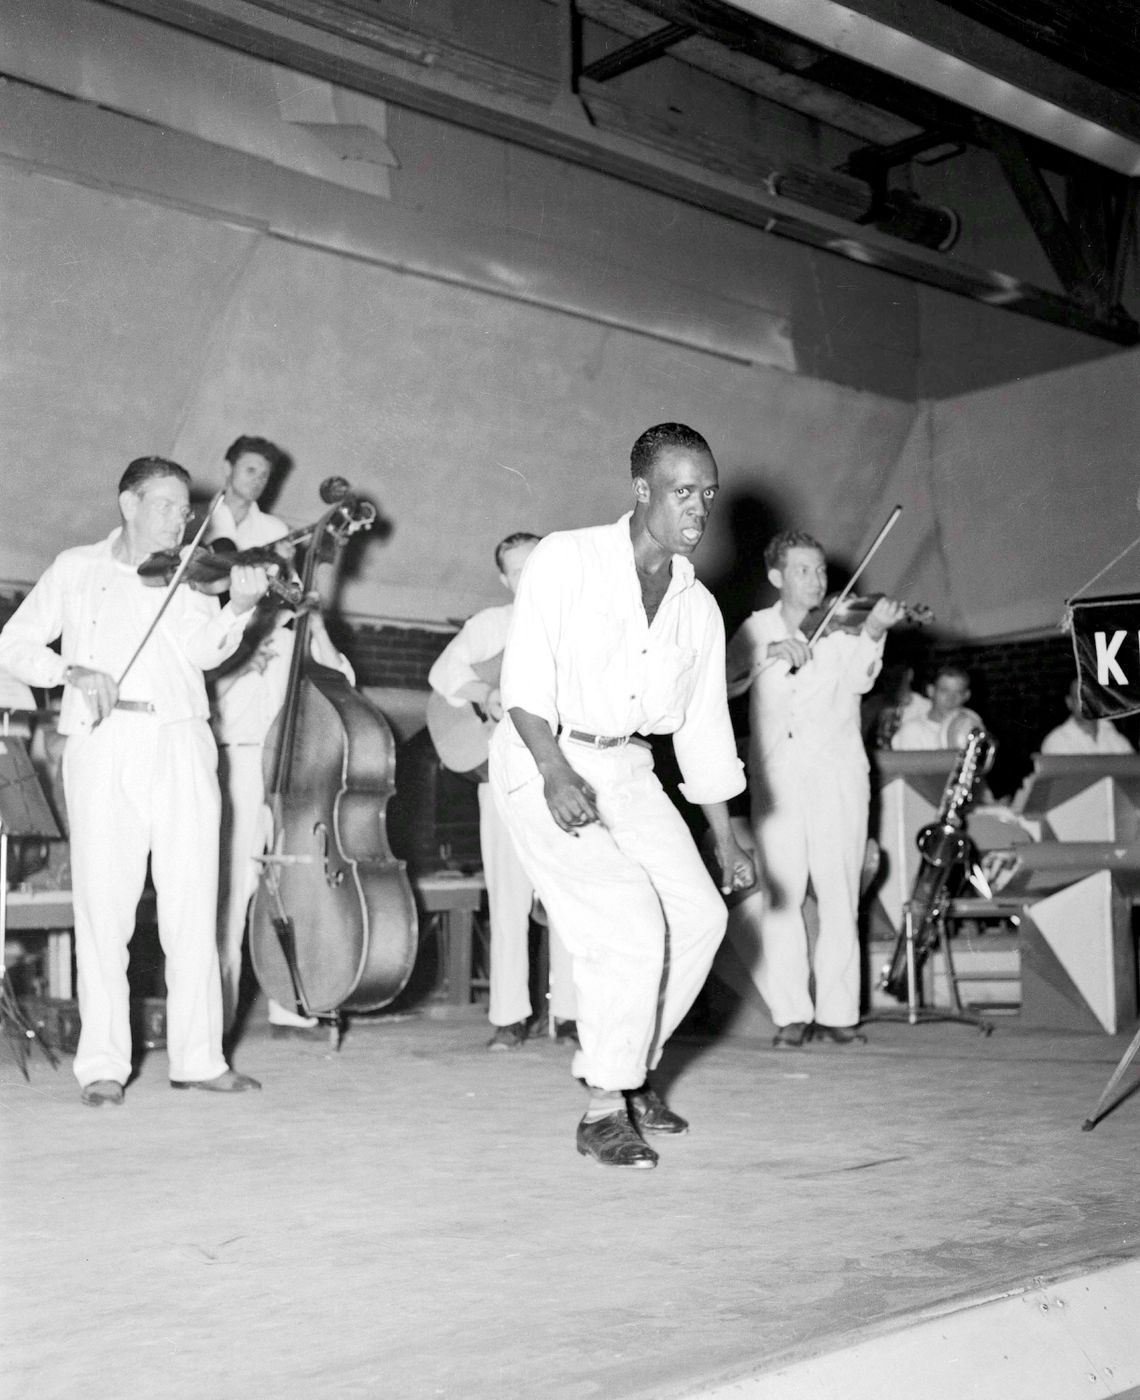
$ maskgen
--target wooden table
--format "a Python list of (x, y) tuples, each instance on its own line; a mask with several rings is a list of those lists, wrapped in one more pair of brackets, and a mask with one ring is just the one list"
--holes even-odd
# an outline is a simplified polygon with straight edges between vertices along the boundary
[(37, 932), (46, 935), (48, 995), (69, 1001), (73, 996), (72, 952), (74, 919), (71, 891), (28, 891), (12, 890), (7, 893), (6, 918), (6, 932)]
[(428, 915), (442, 915), (445, 940), (446, 999), (454, 1005), (467, 1005), (471, 1002), (472, 952), (475, 914), (481, 907), (485, 890), (485, 883), (482, 873), (467, 875), (444, 870), (411, 877), (412, 883), (421, 912)]

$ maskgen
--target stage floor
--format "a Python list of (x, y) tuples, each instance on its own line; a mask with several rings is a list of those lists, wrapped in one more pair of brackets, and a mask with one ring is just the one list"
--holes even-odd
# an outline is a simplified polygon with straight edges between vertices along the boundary
[[(1130, 1039), (1022, 1032), (1000, 1024), (990, 1039), (959, 1025), (871, 1025), (868, 1046), (774, 1052), (763, 1039), (675, 1042), (664, 1063), (670, 1102), (693, 1121), (690, 1136), (660, 1140), (661, 1165), (652, 1172), (607, 1171), (576, 1155), (572, 1136), (585, 1094), (569, 1075), (570, 1050), (542, 1040), (511, 1054), (485, 1051), (486, 1024), (476, 1013), (356, 1022), (337, 1054), (323, 1042), (271, 1041), (255, 1024), (234, 1063), (264, 1081), (263, 1093), (231, 1097), (169, 1091), (165, 1053), (149, 1054), (121, 1109), (81, 1107), (67, 1058), (56, 1073), (37, 1055), (25, 1084), (8, 1052), (0, 1056), (3, 1109), (3, 1393), (8, 1399), (274, 1400), (278, 1397), (623, 1400), (688, 1396), (1010, 1289), (1140, 1258), (1140, 1093), (1126, 1099), (1089, 1134), (1080, 1129)], [(922, 1374), (880, 1391), (922, 1400)]]

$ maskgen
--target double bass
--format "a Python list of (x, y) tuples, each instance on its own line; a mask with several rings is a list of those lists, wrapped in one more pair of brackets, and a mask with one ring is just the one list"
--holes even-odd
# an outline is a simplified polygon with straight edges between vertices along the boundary
[[(330, 1024), (334, 1046), (339, 1043), (345, 1013), (380, 1010), (406, 985), (415, 958), (418, 934), (416, 909), (404, 862), (395, 858), (388, 843), (385, 808), (394, 791), (395, 741), (386, 717), (338, 671), (316, 662), (310, 654), (309, 612), (302, 609), (295, 622), (295, 637), (284, 704), (267, 737), (264, 752), (266, 800), (273, 814), (273, 846), (261, 859), (261, 876), (254, 897), (249, 934), (252, 964), (260, 986), (272, 999)], [(301, 571), (303, 596), (312, 600), (316, 566), (324, 551), (336, 558), (349, 535), (375, 521), (375, 508), (353, 496), (343, 478), (329, 478), (320, 492), (329, 509), (314, 526)]]

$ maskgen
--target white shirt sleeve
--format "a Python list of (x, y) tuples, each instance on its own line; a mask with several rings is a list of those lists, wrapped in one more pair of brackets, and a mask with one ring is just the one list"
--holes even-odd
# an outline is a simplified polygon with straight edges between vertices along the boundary
[(572, 550), (563, 549), (561, 541), (548, 537), (537, 545), (525, 564), (516, 596), (504, 653), (500, 687), (504, 711), (517, 708), (545, 719), (556, 734), (559, 724), (557, 669), (557, 651), (562, 631), (562, 602), (568, 586), (568, 572), (578, 561)]
[[(486, 609), (472, 616), (443, 650), (429, 671), (429, 685), (452, 705), (459, 706), (469, 699), (482, 701), (495, 687), (474, 668), (499, 656), (503, 652), (510, 623), (510, 607)], [(481, 694), (461, 693), (472, 684), (480, 688)]]

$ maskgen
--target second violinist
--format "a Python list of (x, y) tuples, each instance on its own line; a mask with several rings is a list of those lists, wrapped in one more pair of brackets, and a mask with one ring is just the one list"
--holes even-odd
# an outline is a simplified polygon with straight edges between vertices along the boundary
[[(733, 636), (728, 649), (729, 694), (750, 692), (749, 774), (752, 830), (765, 898), (760, 919), (760, 956), (752, 974), (776, 1024), (775, 1047), (796, 1048), (812, 1037), (845, 1045), (859, 1043), (860, 963), (857, 910), (868, 828), (869, 766), (860, 731), (859, 704), (880, 670), (885, 636), (905, 615), (904, 605), (885, 597), (874, 602), (857, 632), (835, 629), (810, 646), (803, 624), (826, 594), (826, 562), (822, 544), (805, 532), (783, 531), (764, 550), (768, 579), (779, 595), (775, 605), (752, 614)], [(818, 904), (819, 929), (812, 958), (803, 913), (809, 878)]]

